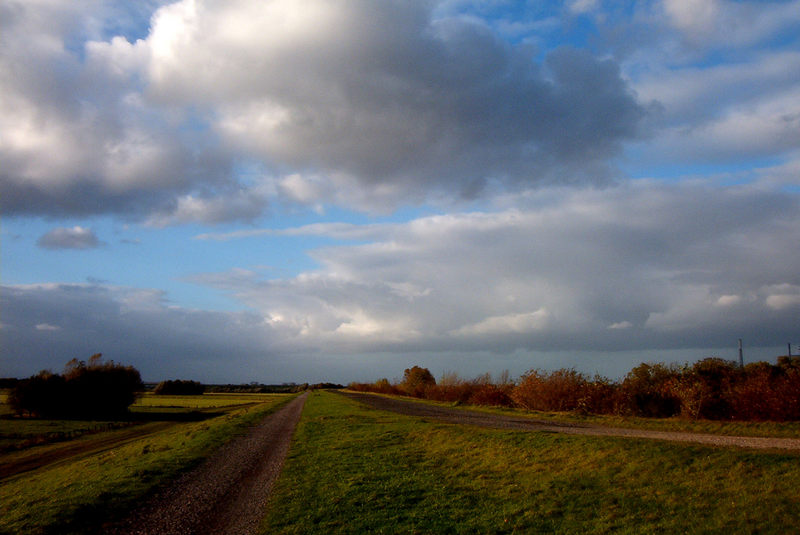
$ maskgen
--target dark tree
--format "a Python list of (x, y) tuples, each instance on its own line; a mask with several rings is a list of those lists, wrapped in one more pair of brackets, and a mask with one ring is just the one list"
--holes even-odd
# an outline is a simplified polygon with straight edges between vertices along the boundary
[(144, 388), (139, 372), (131, 366), (123, 366), (112, 361), (102, 362), (101, 353), (91, 356), (88, 363), (74, 359), (67, 364), (63, 376), (44, 371), (28, 379), (21, 381), (9, 395), (9, 402), (16, 413), (45, 417), (115, 418), (125, 415), (137, 396)]
[(18, 382), (10, 392), (8, 398), (8, 402), (13, 411), (18, 415), (41, 416), (58, 416), (67, 395), (66, 384), (63, 376), (43, 370), (36, 375)]
[(167, 380), (159, 383), (154, 390), (154, 394), (159, 395), (202, 395), (205, 390), (205, 386), (197, 381), (187, 380)]

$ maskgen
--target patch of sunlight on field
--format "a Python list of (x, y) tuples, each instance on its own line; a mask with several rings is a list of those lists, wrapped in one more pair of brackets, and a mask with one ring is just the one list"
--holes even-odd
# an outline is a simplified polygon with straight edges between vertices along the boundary
[(0, 417), (6, 416), (12, 414), (12, 412), (7, 400), (8, 400), (9, 389), (0, 389)]
[(160, 408), (205, 409), (214, 408), (222, 408), (257, 403), (269, 402), (285, 398), (287, 394), (247, 393), (207, 393), (200, 395), (156, 395), (147, 391), (131, 407), (132, 412), (139, 409)]

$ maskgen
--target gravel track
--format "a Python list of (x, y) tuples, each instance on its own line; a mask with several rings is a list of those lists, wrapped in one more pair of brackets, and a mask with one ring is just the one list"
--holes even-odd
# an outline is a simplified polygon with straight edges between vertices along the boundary
[(800, 438), (745, 437), (695, 433), (632, 429), (605, 427), (588, 424), (573, 424), (515, 416), (501, 415), (425, 404), (419, 402), (402, 400), (371, 394), (348, 392), (341, 392), (345, 395), (375, 409), (391, 411), (407, 415), (433, 419), (449, 423), (474, 425), (484, 427), (514, 429), (584, 435), (641, 438), (746, 448), (800, 451)]
[(235, 439), (225, 445), (195, 469), (185, 474), (136, 510), (125, 520), (114, 526), (105, 526), (103, 533), (121, 535), (157, 535), (216, 534), (247, 535), (255, 532), (264, 513), (267, 500), (280, 471), (289, 448), (290, 442), (308, 394), (304, 393), (276, 412), (271, 414), (254, 427), (248, 434)]

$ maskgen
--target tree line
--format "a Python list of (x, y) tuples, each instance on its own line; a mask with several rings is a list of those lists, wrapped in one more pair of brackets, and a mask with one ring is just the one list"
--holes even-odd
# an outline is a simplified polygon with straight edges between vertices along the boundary
[(17, 382), (8, 397), (8, 402), (15, 414), (51, 418), (80, 418), (113, 419), (126, 415), (129, 407), (135, 400), (144, 387), (139, 371), (133, 367), (102, 360), (102, 355), (98, 353), (89, 358), (88, 362), (74, 359), (68, 362), (62, 374), (55, 374), (49, 371), (42, 371), (37, 375)]
[(734, 362), (716, 358), (707, 358), (690, 365), (670, 365), (662, 363), (644, 363), (634, 368), (619, 382), (600, 376), (589, 377), (570, 368), (553, 371), (531, 370), (513, 382), (506, 371), (495, 382), (488, 373), (468, 381), (454, 373), (445, 373), (438, 382), (427, 368), (416, 366), (405, 370), (402, 381), (393, 383), (384, 378), (372, 383), (350, 383), (349, 389), (408, 396), (451, 403), (515, 407), (540, 411), (572, 411), (588, 413), (657, 417), (677, 416), (694, 419), (774, 421), (800, 420), (800, 357), (779, 357), (776, 364), (757, 362), (741, 367)]
[[(19, 416), (54, 418), (116, 419), (126, 416), (130, 406), (145, 389), (139, 371), (133, 367), (102, 360), (102, 354), (98, 353), (89, 358), (88, 362), (76, 359), (69, 361), (60, 375), (46, 369), (26, 379), (0, 378), (2, 388), (9, 388), (8, 402), (13, 412)], [(297, 384), (267, 385), (253, 382), (248, 384), (206, 385), (194, 380), (173, 379), (159, 382), (152, 390), (154, 395), (201, 395), (206, 392), (217, 393), (293, 393), (316, 389), (341, 389), (344, 385), (327, 382), (311, 384), (307, 383)]]

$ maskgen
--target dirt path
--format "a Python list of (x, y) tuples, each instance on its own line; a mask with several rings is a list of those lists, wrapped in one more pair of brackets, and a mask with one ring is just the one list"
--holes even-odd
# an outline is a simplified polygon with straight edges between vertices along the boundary
[(62, 444), (37, 446), (19, 455), (14, 455), (13, 461), (0, 463), (0, 480), (33, 470), (58, 463), (64, 460), (73, 460), (78, 456), (94, 454), (101, 452), (161, 431), (176, 424), (176, 422), (156, 422), (152, 423), (140, 424), (130, 428), (102, 433), (103, 435), (83, 437)]
[(373, 408), (452, 423), (474, 425), (484, 427), (501, 428), (600, 436), (612, 436), (653, 439), (681, 442), (689, 442), (713, 445), (763, 449), (775, 449), (800, 451), (800, 439), (790, 438), (746, 437), (680, 432), (654, 431), (604, 427), (586, 424), (574, 424), (535, 419), (518, 416), (509, 416), (430, 405), (413, 401), (400, 400), (372, 394), (341, 392), (345, 395)]
[(308, 393), (298, 397), (276, 412), (269, 415), (246, 435), (229, 442), (197, 468), (185, 474), (172, 485), (157, 495), (116, 526), (106, 526), (102, 533), (119, 535), (146, 534), (170, 535), (199, 534), (225, 534), (246, 535), (255, 532), (263, 514), (270, 491), (279, 474)]

